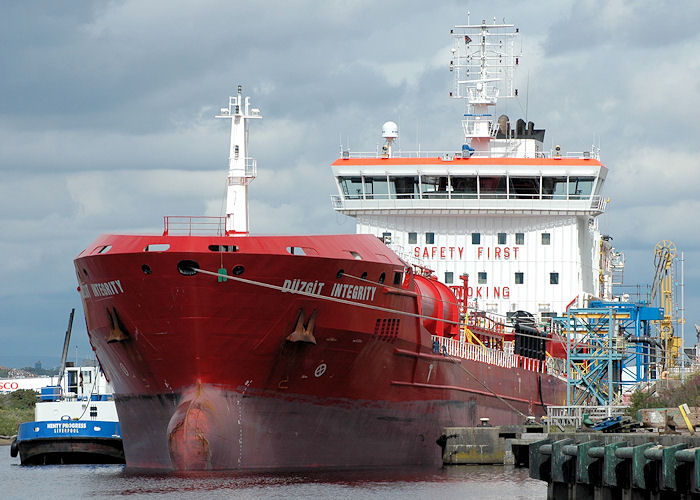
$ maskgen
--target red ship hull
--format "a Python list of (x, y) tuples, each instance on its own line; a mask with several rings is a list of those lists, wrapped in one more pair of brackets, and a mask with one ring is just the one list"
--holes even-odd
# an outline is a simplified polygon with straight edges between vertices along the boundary
[[(413, 275), (404, 275), (404, 264), (384, 245), (371, 235), (287, 237), (101, 236), (75, 260), (90, 340), (105, 373), (113, 384), (128, 468), (179, 470), (440, 465), (441, 453), (435, 442), (446, 426), (474, 426), (485, 416), (495, 425), (522, 423), (524, 415), (543, 416), (545, 406), (565, 404), (565, 382), (550, 374), (463, 359), (433, 351), (433, 335), (453, 335), (457, 327), (440, 319), (453, 320), (455, 304)], [(193, 269), (223, 274), (217, 277)]]

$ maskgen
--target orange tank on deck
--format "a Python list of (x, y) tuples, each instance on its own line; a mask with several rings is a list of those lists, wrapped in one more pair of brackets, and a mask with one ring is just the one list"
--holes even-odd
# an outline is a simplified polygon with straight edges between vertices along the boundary
[(433, 335), (448, 337), (452, 338), (459, 335), (459, 308), (457, 299), (449, 287), (438, 281), (435, 276), (426, 277), (415, 275), (415, 282), (419, 296), (419, 302), (420, 314), (426, 316), (422, 321), (424, 327)]

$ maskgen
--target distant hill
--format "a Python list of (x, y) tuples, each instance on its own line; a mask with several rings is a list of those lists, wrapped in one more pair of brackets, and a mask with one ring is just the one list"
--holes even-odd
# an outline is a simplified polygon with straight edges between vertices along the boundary
[(51, 376), (58, 375), (59, 367), (48, 369), (37, 367), (13, 368), (8, 368), (0, 365), (0, 378), (19, 378), (41, 376)]

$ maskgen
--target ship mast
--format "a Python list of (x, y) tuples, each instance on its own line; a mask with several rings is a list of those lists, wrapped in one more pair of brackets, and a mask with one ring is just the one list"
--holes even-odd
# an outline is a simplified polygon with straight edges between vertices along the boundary
[(519, 30), (510, 24), (487, 24), (484, 19), (480, 25), (457, 25), (451, 31), (453, 42), (450, 71), (454, 73), (454, 89), (449, 96), (468, 100), (467, 111), (464, 115), (463, 126), (466, 141), (476, 156), (490, 156), (491, 140), (498, 134), (499, 123), (494, 120), (492, 112), (499, 98), (511, 98), (517, 96), (517, 91), (514, 87), (514, 70), (520, 59), (515, 55), (514, 42)]
[(221, 108), (220, 113), (216, 118), (226, 118), (231, 120), (229, 163), (229, 170), (227, 180), (226, 233), (249, 233), (248, 200), (247, 192), (248, 186), (256, 176), (257, 168), (256, 160), (248, 155), (248, 127), (247, 120), (252, 119), (262, 119), (258, 108), (250, 108), (250, 97), (242, 98), (242, 86), (238, 85), (237, 96), (229, 96), (229, 103), (227, 108)]

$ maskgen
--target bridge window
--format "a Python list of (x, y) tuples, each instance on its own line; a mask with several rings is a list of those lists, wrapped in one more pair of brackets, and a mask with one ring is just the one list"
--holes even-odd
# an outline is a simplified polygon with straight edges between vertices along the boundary
[(505, 198), (506, 192), (506, 176), (479, 176), (480, 196), (482, 198)]
[(553, 273), (550, 273), (550, 284), (558, 284), (559, 282), (559, 273), (555, 272), (551, 272)]
[(445, 272), (445, 284), (452, 284), (453, 282), (453, 272)]
[(413, 232), (409, 232), (408, 235), (408, 243), (411, 244), (417, 244), (417, 233)]
[(388, 199), (389, 197), (388, 183), (386, 177), (382, 176), (383, 177), (365, 177), (365, 195), (367, 199)]
[(337, 177), (342, 191), (345, 197), (349, 199), (362, 199), (362, 181), (361, 177)]
[(538, 198), (540, 190), (540, 177), (509, 177), (509, 192), (511, 197), (529, 199)]
[(569, 199), (578, 199), (587, 198), (591, 195), (594, 181), (596, 179), (593, 177), (569, 177)]
[(566, 189), (567, 179), (564, 175), (560, 177), (542, 177), (542, 191), (544, 199), (566, 199)]
[(426, 244), (434, 244), (435, 241), (434, 234), (433, 232), (428, 232), (425, 234), (426, 240)]
[(524, 273), (522, 272), (515, 272), (514, 280), (515, 284), (523, 284), (524, 282)]
[(550, 245), (551, 240), (551, 236), (550, 233), (541, 233), (541, 241), (542, 245)]
[(524, 233), (515, 233), (515, 244), (518, 245), (524, 245)]
[(448, 178), (445, 176), (421, 176), (421, 184), (422, 196), (425, 198), (446, 198), (448, 191)]
[(478, 284), (486, 284), (487, 282), (487, 273), (485, 272), (478, 272)]
[(476, 177), (451, 177), (452, 194), (452, 198), (476, 198), (477, 194), (477, 181)]
[(390, 177), (390, 186), (392, 197), (395, 197), (399, 199), (414, 198), (418, 198), (419, 193), (418, 182), (418, 176), (407, 176), (405, 177)]
[(471, 236), (472, 244), (477, 245), (481, 244), (480, 243), (480, 233), (471, 233)]
[(498, 233), (497, 237), (499, 246), (500, 245), (505, 245), (507, 241), (507, 237), (506, 233)]

